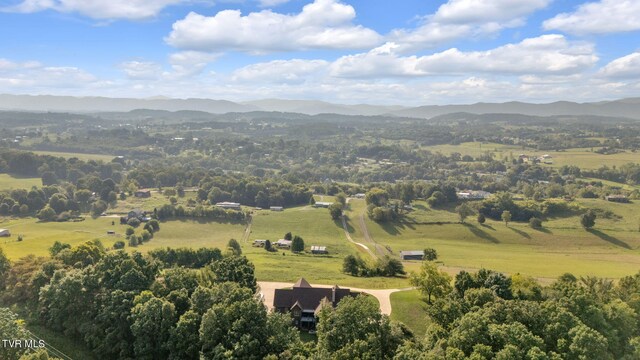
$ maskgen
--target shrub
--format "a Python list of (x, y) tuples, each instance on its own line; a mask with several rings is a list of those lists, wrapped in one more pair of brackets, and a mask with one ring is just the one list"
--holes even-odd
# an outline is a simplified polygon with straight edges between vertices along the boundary
[(536, 217), (533, 217), (529, 220), (529, 224), (531, 228), (538, 229), (542, 228), (542, 220)]
[(120, 249), (124, 249), (125, 247), (125, 242), (120, 240), (121, 241), (116, 241), (113, 246), (113, 248), (117, 250)]
[(138, 227), (140, 224), (141, 223), (139, 219), (135, 218), (130, 218), (127, 222), (128, 225), (134, 228)]
[(429, 261), (435, 261), (437, 258), (438, 257), (437, 252), (435, 249), (431, 248), (426, 248), (424, 251), (424, 260)]

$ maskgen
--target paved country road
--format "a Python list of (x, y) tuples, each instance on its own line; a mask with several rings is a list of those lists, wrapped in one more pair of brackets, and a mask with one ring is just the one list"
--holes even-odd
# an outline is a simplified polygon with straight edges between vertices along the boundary
[[(364, 289), (348, 287), (351, 290), (357, 292), (361, 292), (369, 294), (375, 297), (379, 301), (382, 314), (390, 315), (392, 310), (390, 300), (390, 295), (395, 292), (409, 290), (413, 288), (397, 289)], [(263, 301), (270, 311), (273, 306), (274, 295), (276, 289), (285, 288), (291, 288), (294, 283), (276, 282), (267, 282), (259, 281), (258, 284), (260, 288), (260, 291), (263, 295)], [(314, 287), (325, 287), (329, 288), (334, 285), (328, 285), (310, 284)]]

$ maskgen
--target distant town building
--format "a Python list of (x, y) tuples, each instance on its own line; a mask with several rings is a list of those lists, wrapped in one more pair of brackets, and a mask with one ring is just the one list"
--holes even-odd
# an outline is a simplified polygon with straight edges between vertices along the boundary
[(280, 206), (271, 206), (270, 209), (272, 211), (283, 211), (284, 209), (284, 207)]
[(279, 239), (278, 241), (274, 243), (275, 246), (282, 249), (289, 249), (291, 248), (292, 240)]

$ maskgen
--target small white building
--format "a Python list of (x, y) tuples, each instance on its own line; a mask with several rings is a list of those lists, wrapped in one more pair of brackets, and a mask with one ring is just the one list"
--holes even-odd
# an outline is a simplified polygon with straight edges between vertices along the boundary
[(315, 204), (313, 206), (317, 208), (327, 208), (333, 204), (332, 202), (315, 202)]
[(283, 211), (284, 209), (284, 207), (280, 206), (271, 206), (270, 209), (272, 211)]
[(6, 229), (0, 229), (0, 237), (7, 237), (11, 236), (10, 230)]
[(292, 240), (289, 240), (281, 239), (276, 242), (273, 244), (277, 247), (283, 249), (290, 249), (292, 244)]
[(253, 243), (253, 247), (265, 247), (267, 240), (256, 239)]
[(328, 254), (328, 252), (326, 246), (311, 246), (311, 250), (310, 248), (312, 254)]
[(226, 209), (232, 209), (239, 210), (241, 209), (241, 205), (240, 203), (230, 202), (219, 202), (215, 204), (217, 205), (215, 206)]

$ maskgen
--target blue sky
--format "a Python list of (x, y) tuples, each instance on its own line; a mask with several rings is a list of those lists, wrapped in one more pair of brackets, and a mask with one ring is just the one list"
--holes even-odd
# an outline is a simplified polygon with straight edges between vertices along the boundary
[(534, 102), (549, 102), (558, 100), (591, 101), (640, 96), (640, 0), (451, 0), (445, 1), (403, 0), (0, 0), (0, 93), (72, 95), (79, 96), (209, 98), (242, 101), (269, 98), (326, 100), (341, 103), (359, 103), (417, 105), (519, 100)]

